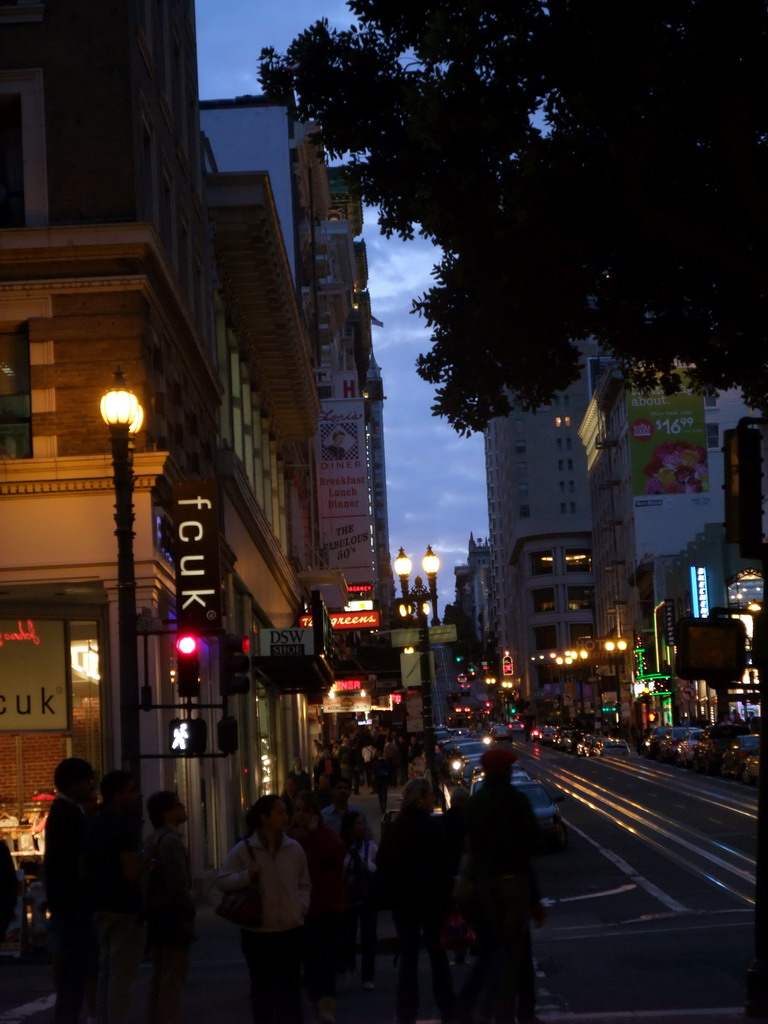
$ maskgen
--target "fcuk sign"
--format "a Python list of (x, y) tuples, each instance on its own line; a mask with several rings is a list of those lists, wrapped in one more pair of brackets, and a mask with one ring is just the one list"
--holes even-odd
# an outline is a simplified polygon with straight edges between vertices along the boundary
[(290, 627), (283, 629), (265, 629), (260, 632), (260, 654), (264, 657), (285, 657), (308, 656), (315, 653), (313, 628)]
[(176, 585), (176, 607), (178, 627), (185, 630), (214, 630), (222, 628), (222, 620), (217, 487), (215, 481), (188, 481), (174, 485), (173, 497)]

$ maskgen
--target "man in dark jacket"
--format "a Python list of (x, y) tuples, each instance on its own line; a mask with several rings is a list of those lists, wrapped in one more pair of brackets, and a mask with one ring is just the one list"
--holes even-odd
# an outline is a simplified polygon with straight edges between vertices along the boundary
[(377, 857), (377, 870), (382, 901), (391, 908), (398, 939), (399, 963), (396, 1002), (397, 1024), (415, 1024), (419, 1003), (418, 980), (419, 941), (422, 934), (431, 964), (433, 993), (444, 1024), (456, 1022), (456, 1003), (447, 955), (440, 943), (440, 932), (452, 908), (452, 891), (453, 881), (447, 846), (442, 828), (431, 816), (434, 806), (434, 797), (428, 779), (413, 779), (404, 789), (400, 813), (392, 825), (383, 834)]
[(100, 786), (104, 809), (89, 823), (84, 840), (84, 857), (99, 946), (99, 967), (97, 989), (97, 1018), (110, 1024), (121, 1024), (126, 1019), (145, 944), (143, 904), (140, 882), (142, 871), (140, 831), (141, 796), (129, 772), (115, 770), (104, 776)]
[(538, 826), (527, 799), (510, 782), (515, 755), (504, 747), (494, 746), (483, 755), (480, 762), (485, 774), (484, 785), (467, 802), (467, 856), (460, 873), (470, 877), (474, 890), (473, 920), (478, 941), (479, 955), (459, 996), (462, 1018), (470, 1021), (475, 1004), (481, 999), (485, 1016), (495, 1011), (495, 1024), (515, 1024), (520, 973), (524, 958), (530, 917), (539, 914), (540, 904), (534, 899), (535, 889), (532, 862), (538, 839)]
[(95, 957), (95, 942), (92, 919), (81, 861), (82, 844), (86, 821), (81, 805), (92, 793), (94, 785), (94, 769), (87, 761), (73, 757), (61, 761), (54, 771), (54, 784), (57, 791), (46, 822), (45, 833), (44, 874), (48, 909), (50, 913), (50, 934), (53, 957), (56, 1000), (54, 1015), (55, 1024), (77, 1024), (84, 998), (87, 979)]

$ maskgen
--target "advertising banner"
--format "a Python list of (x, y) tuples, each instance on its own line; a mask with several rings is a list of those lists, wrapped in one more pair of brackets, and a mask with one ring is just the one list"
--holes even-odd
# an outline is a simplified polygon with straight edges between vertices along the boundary
[(665, 395), (659, 387), (647, 395), (632, 389), (627, 396), (633, 493), (643, 506), (663, 505), (663, 496), (709, 493), (709, 478), (703, 396), (694, 394), (686, 387), (684, 374), (679, 370), (677, 375), (683, 378), (683, 389), (678, 394)]
[(678, 371), (684, 386), (679, 394), (665, 395), (660, 387), (647, 394), (632, 389), (626, 393), (631, 480), (634, 506), (636, 557), (640, 560), (679, 551), (713, 515), (708, 459), (704, 397), (691, 393), (684, 371)]
[(373, 577), (373, 545), (366, 449), (364, 400), (360, 398), (323, 400), (317, 434), (318, 496), (321, 542), (326, 549), (328, 566), (342, 571), (348, 582), (369, 583)]
[(66, 668), (68, 661), (65, 645), (64, 623), (59, 620), (19, 619), (13, 620), (0, 620), (0, 731), (60, 731), (69, 728), (67, 681)]

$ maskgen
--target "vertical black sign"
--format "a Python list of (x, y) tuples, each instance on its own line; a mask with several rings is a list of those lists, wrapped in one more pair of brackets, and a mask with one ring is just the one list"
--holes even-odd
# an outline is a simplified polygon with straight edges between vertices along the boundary
[(179, 630), (211, 631), (222, 628), (222, 613), (217, 496), (217, 487), (215, 481), (187, 481), (173, 485), (173, 501), (176, 583), (176, 607)]

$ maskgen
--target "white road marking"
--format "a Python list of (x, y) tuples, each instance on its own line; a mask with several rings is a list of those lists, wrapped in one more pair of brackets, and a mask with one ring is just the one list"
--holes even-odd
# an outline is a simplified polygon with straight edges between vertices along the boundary
[(600, 853), (608, 859), (637, 885), (643, 888), (671, 910), (681, 913), (690, 913), (689, 909), (641, 875), (625, 861), (612, 851), (602, 846), (583, 831), (569, 822), (569, 827), (597, 849)]
[(0, 1024), (22, 1024), (22, 1022), (40, 1013), (53, 1007), (55, 1003), (55, 992), (46, 997), (43, 997), (0, 1014)]

